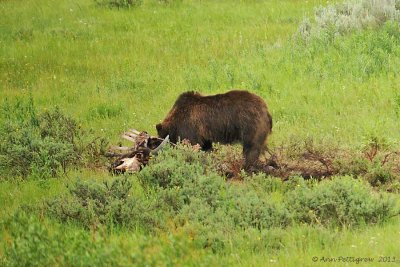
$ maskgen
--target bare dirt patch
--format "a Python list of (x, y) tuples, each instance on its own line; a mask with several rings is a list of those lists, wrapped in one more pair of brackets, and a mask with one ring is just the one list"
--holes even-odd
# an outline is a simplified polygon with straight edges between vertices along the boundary
[[(376, 186), (399, 180), (400, 174), (400, 151), (391, 151), (380, 146), (375, 143), (371, 143), (360, 150), (352, 150), (334, 147), (329, 147), (318, 145), (311, 141), (307, 141), (301, 144), (295, 144), (276, 147), (266, 153), (256, 164), (251, 171), (254, 173), (263, 173), (286, 180), (291, 177), (298, 176), (308, 179), (312, 178), (317, 179), (322, 179), (337, 175), (364, 176), (372, 185)], [(214, 164), (219, 173), (233, 179), (241, 179), (242, 175), (242, 157), (239, 149), (235, 149), (231, 147), (221, 147), (212, 154)]]

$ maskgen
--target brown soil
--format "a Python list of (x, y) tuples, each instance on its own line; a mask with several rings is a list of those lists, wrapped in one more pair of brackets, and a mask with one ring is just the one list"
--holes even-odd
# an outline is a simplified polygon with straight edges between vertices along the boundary
[[(335, 148), (317, 148), (313, 145), (306, 145), (294, 147), (280, 147), (274, 148), (273, 152), (269, 152), (257, 162), (250, 171), (253, 173), (263, 173), (286, 180), (290, 177), (296, 176), (300, 176), (306, 179), (322, 179), (337, 175), (369, 176), (374, 169), (380, 169), (392, 177), (400, 177), (400, 152), (379, 150), (377, 147), (369, 146), (360, 151), (352, 151)], [(215, 166), (220, 173), (231, 179), (238, 180), (242, 179), (242, 170), (243, 162), (241, 154), (239, 150), (233, 150), (225, 149), (221, 156), (219, 150), (213, 155)], [(371, 179), (379, 179), (379, 177), (371, 177)]]

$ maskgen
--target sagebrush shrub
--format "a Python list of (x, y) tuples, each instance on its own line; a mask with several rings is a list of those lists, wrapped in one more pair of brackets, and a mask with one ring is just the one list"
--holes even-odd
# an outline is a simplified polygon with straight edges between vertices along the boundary
[(110, 228), (115, 227), (120, 227), (131, 228), (136, 227), (151, 231), (159, 227), (164, 227), (161, 223), (162, 217), (160, 207), (157, 206), (157, 199), (153, 200), (129, 194), (133, 184), (126, 178), (119, 178), (109, 182), (104, 182), (100, 183), (93, 181), (77, 181), (71, 189), (69, 195), (60, 197), (47, 202), (47, 210), (49, 215), (59, 219), (64, 222), (70, 221), (78, 223), (88, 229), (100, 225), (104, 225)]
[(86, 133), (81, 128), (74, 119), (66, 115), (58, 108), (38, 112), (35, 107), (32, 98), (27, 99), (29, 100), (19, 99), (14, 104), (6, 100), (1, 106), (0, 125), (0, 172), (5, 176), (15, 177), (18, 176), (25, 178), (29, 176), (40, 178), (54, 177), (61, 172), (66, 172), (68, 168), (82, 165), (90, 160), (95, 162), (99, 160), (99, 155), (107, 143), (104, 138), (97, 138), (93, 139)]
[[(216, 174), (214, 167), (205, 164), (209, 155), (188, 150), (168, 148), (160, 157), (147, 166), (139, 176), (145, 186), (152, 185), (167, 205), (172, 205), (176, 222), (181, 225), (188, 223), (197, 225), (202, 229), (215, 229), (217, 224), (224, 222), (224, 229), (229, 232), (236, 228), (248, 228), (267, 229), (273, 227), (283, 227), (290, 224), (300, 222), (339, 226), (379, 222), (388, 218), (395, 212), (392, 201), (383, 194), (373, 193), (372, 189), (365, 183), (349, 177), (337, 178), (331, 181), (323, 181), (319, 183), (315, 180), (305, 181), (302, 177), (292, 178), (286, 183), (261, 174), (250, 177), (246, 176), (244, 184), (226, 183), (222, 177)], [(282, 201), (272, 200), (272, 195)]]
[(383, 166), (382, 165), (380, 161), (376, 161), (371, 164), (369, 168), (368, 173), (365, 174), (365, 179), (373, 186), (380, 186), (388, 184), (392, 182), (396, 179), (396, 177), (390, 169)]
[(145, 187), (152, 187), (157, 186), (165, 188), (182, 187), (184, 183), (195, 180), (199, 176), (207, 173), (212, 170), (209, 157), (203, 152), (195, 152), (189, 147), (178, 144), (177, 149), (171, 147), (167, 147), (153, 160), (149, 166), (141, 171), (139, 175), (140, 180)]
[(268, 194), (259, 195), (253, 190), (239, 186), (227, 185), (215, 192), (214, 196), (206, 194), (209, 197), (204, 198), (201, 194), (203, 190), (203, 186), (195, 187), (201, 192), (196, 195), (190, 197), (190, 201), (181, 208), (177, 213), (174, 218), (176, 225), (191, 233), (192, 237), (200, 247), (206, 248), (210, 248), (215, 252), (223, 249), (231, 236), (238, 231), (249, 229), (255, 229), (260, 230), (275, 227), (285, 227), (291, 223), (290, 216), (285, 206), (272, 202)]
[(389, 21), (400, 21), (400, 10), (399, 5), (400, 1), (396, 0), (364, 0), (360, 1), (348, 1), (344, 3), (317, 8), (315, 11), (315, 22), (311, 23), (309, 19), (305, 19), (298, 29), (298, 36), (304, 40), (317, 39), (331, 40), (338, 36), (352, 32), (356, 30), (380, 26)]
[(342, 175), (351, 175), (355, 177), (359, 177), (365, 180), (375, 187), (386, 188), (390, 188), (390, 184), (399, 179), (397, 165), (398, 167), (398, 153), (390, 150), (394, 146), (387, 140), (375, 136), (366, 137), (365, 143), (360, 151), (357, 153), (350, 154), (346, 157), (338, 158), (335, 162), (335, 166), (339, 171), (338, 173)]
[(295, 221), (313, 224), (327, 225), (348, 226), (372, 223), (377, 223), (386, 220), (396, 213), (394, 200), (383, 194), (378, 194), (373, 192), (368, 184), (361, 180), (356, 180), (351, 177), (338, 177), (328, 181), (323, 181), (317, 184), (311, 186), (303, 185), (288, 193), (285, 198), (285, 202), (288, 209)]
[[(274, 227), (284, 227), (290, 223), (290, 216), (284, 206), (270, 200), (268, 191), (260, 190), (256, 182), (252, 183), (247, 187), (243, 185), (236, 185), (227, 183), (224, 178), (217, 174), (217, 170), (210, 161), (210, 155), (202, 152), (194, 152), (190, 148), (178, 145), (179, 149), (168, 147), (153, 161), (139, 173), (139, 178), (146, 189), (155, 190), (165, 210), (172, 211), (173, 220), (177, 227), (182, 228), (191, 233), (198, 246), (218, 251), (224, 248), (230, 234), (234, 233), (238, 229), (246, 229), (251, 228), (262, 229)], [(277, 189), (279, 184), (264, 177), (254, 178), (271, 190)]]

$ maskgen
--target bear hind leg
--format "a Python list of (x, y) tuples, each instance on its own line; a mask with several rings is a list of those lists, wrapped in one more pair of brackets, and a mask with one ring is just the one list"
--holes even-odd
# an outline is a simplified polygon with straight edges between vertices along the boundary
[(244, 159), (245, 157), (245, 162), (244, 169), (248, 171), (252, 169), (250, 168), (253, 167), (260, 155), (261, 151), (260, 147), (256, 145), (244, 144), (243, 149)]

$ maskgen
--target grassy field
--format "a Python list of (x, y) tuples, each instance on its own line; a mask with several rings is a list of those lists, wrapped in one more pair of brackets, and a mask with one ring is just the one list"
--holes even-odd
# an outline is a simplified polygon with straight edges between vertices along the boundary
[[(25, 119), (16, 114), (21, 111), (31, 114), (41, 114), (57, 108), (93, 137), (106, 138), (116, 145), (125, 129), (134, 128), (156, 134), (155, 125), (162, 120), (180, 93), (191, 89), (207, 94), (225, 92), (234, 88), (245, 89), (264, 97), (275, 121), (270, 143), (272, 149), (290, 144), (311, 140), (323, 148), (338, 147), (353, 151), (360, 151), (373, 140), (390, 151), (398, 151), (400, 136), (400, 22), (388, 22), (376, 27), (367, 27), (339, 36), (326, 34), (322, 39), (303, 40), (297, 33), (306, 16), (313, 22), (315, 8), (338, 2), (318, 0), (215, 1), (177, 0), (166, 1), (146, 0), (130, 8), (109, 8), (92, 1), (36, 1), (0, 1), (0, 93), (3, 114), (6, 105), (15, 106), (15, 114), (23, 123), (15, 129), (24, 128)], [(368, 266), (399, 265), (400, 218), (392, 210), (399, 209), (399, 197), (395, 189), (388, 193), (378, 186), (361, 185), (347, 177), (338, 177), (332, 183), (300, 182), (297, 189), (268, 177), (235, 183), (225, 182), (221, 176), (211, 171), (203, 173), (200, 167), (206, 155), (191, 161), (190, 156), (179, 156), (170, 151), (171, 160), (165, 155), (165, 163), (159, 162), (141, 174), (122, 178), (111, 177), (104, 168), (70, 167), (66, 173), (58, 172), (55, 177), (34, 174), (39, 168), (30, 167), (24, 178), (0, 171), (0, 265), (11, 266), (125, 266), (129, 265), (148, 266)], [(104, 212), (82, 205), (80, 214), (73, 218), (63, 218), (59, 208), (81, 201), (78, 191), (81, 187), (94, 195), (85, 195), (87, 200), (107, 199)], [(102, 186), (102, 181), (120, 181), (126, 178), (131, 183), (126, 196), (111, 198)], [(301, 215), (301, 210), (291, 210), (291, 197), (322, 213), (315, 215)], [(11, 137), (0, 139), (0, 152), (14, 137), (6, 129), (7, 114), (0, 115), (1, 135)], [(334, 201), (335, 212), (324, 215), (306, 196), (317, 197), (316, 204), (326, 205), (325, 200)], [(176, 173), (176, 181), (162, 187), (151, 177), (164, 177), (164, 169)], [(328, 194), (319, 196), (315, 188), (325, 191), (325, 187), (350, 192), (340, 200)], [(369, 263), (344, 262), (338, 257), (373, 258)], [(0, 168), (12, 170), (13, 164), (25, 163), (6, 161), (4, 152), (0, 157)], [(206, 201), (213, 195), (220, 196), (210, 209), (195, 201)], [(360, 192), (359, 208), (346, 205), (352, 201), (352, 192)], [(35, 112), (19, 107), (29, 99), (33, 101)], [(236, 211), (229, 196), (236, 196), (243, 210)], [(172, 159), (188, 161), (190, 173)], [(390, 175), (390, 182), (399, 185), (399, 177)], [(125, 208), (130, 212), (129, 222), (117, 216), (127, 214)], [(51, 162), (51, 154), (46, 154), (43, 162)], [(193, 188), (204, 189), (206, 193), (199, 195)], [(336, 258), (336, 262), (324, 262), (323, 258)], [(22, 154), (24, 150), (15, 149), (9, 153)], [(253, 211), (262, 216), (249, 219)], [(378, 169), (374, 174), (385, 177)], [(75, 184), (77, 180), (91, 185)], [(182, 181), (183, 176), (194, 183)], [(116, 214), (114, 204), (121, 208)]]
[(344, 144), (359, 144), (363, 138), (372, 134), (398, 140), (398, 96), (396, 90), (398, 86), (398, 39), (389, 39), (387, 44), (381, 44), (380, 40), (389, 38), (385, 32), (365, 32), (339, 40), (333, 45), (297, 46), (290, 41), (305, 16), (312, 16), (313, 7), (325, 1), (248, 1), (188, 2), (167, 5), (152, 3), (128, 10), (98, 8), (90, 1), (52, 3), (47, 1), (21, 2), (8, 1), (1, 4), (2, 19), (1, 26), (2, 47), (1, 76), (2, 95), (9, 98), (32, 94), (40, 109), (57, 105), (89, 127), (99, 130), (103, 129), (109, 137), (116, 136), (129, 126), (154, 132), (154, 125), (162, 119), (178, 95), (186, 90), (198, 90), (207, 94), (227, 91), (232, 88), (244, 88), (257, 93), (266, 99), (276, 122), (272, 142), (279, 143), (293, 137), (313, 136), (319, 139), (330, 138)]

